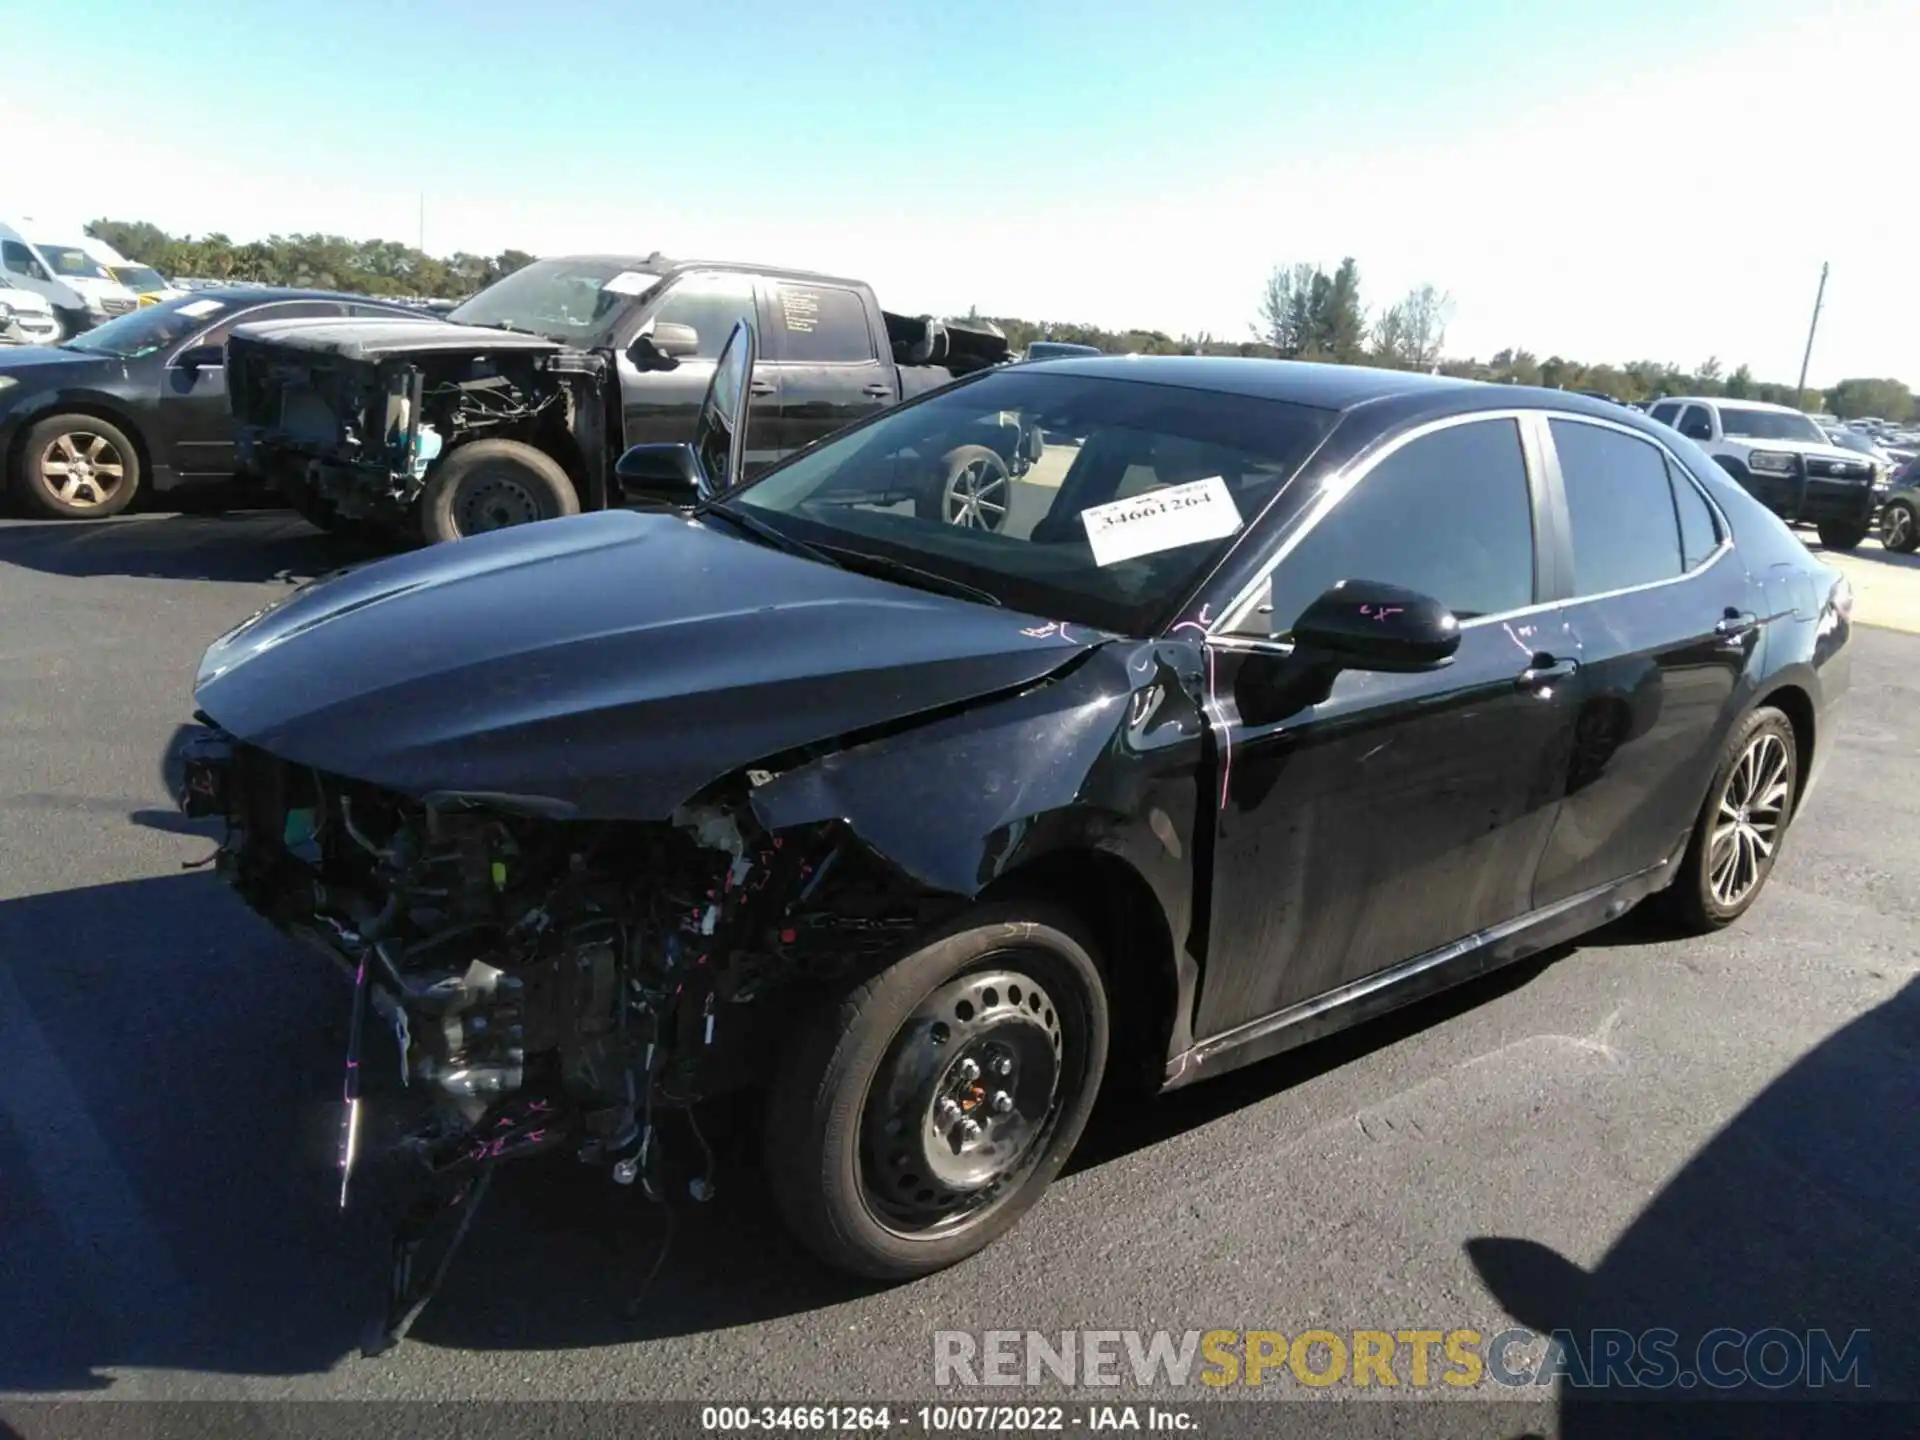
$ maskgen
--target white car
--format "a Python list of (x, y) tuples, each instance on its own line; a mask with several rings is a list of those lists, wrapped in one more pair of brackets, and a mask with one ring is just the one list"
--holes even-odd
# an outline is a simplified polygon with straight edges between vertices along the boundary
[(38, 293), (9, 285), (4, 274), (0, 274), (0, 345), (51, 345), (61, 340), (63, 327), (50, 302)]
[(1890, 470), (1875, 459), (1837, 444), (1804, 412), (1791, 407), (1720, 397), (1666, 397), (1653, 406), (1649, 414), (1697, 443), (1754, 497), (1788, 522), (1815, 524), (1822, 544), (1831, 549), (1854, 550), (1870, 532), (1874, 513), (1887, 488)]

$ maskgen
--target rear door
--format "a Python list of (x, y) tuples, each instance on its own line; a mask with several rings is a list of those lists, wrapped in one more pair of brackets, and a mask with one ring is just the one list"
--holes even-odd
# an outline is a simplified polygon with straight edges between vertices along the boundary
[(776, 385), (780, 419), (775, 435), (782, 454), (797, 450), (897, 401), (898, 382), (884, 334), (876, 332), (864, 294), (852, 287), (806, 281), (765, 279), (761, 281), (761, 359), (755, 378), (755, 386)]
[[(288, 300), (234, 310), (210, 318), (214, 323), (169, 351), (160, 376), (156, 447), (179, 478), (229, 477), (235, 473), (236, 455), (224, 364), (186, 366), (179, 362), (189, 351), (206, 347), (221, 347), (238, 324), (297, 318), (336, 317), (346, 313), (346, 306), (336, 301)], [(218, 306), (212, 299), (198, 303)]]
[(1711, 759), (1731, 716), (1734, 691), (1759, 635), (1744, 568), (1728, 543), (1724, 520), (1674, 457), (1640, 433), (1592, 418), (1554, 417), (1541, 423), (1543, 449), (1557, 490), (1556, 509), (1570, 554), (1572, 593), (1561, 614), (1576, 651), (1574, 739), (1560, 811), (1536, 875), (1534, 904), (1541, 906), (1648, 870), (1673, 851), (1695, 819)]

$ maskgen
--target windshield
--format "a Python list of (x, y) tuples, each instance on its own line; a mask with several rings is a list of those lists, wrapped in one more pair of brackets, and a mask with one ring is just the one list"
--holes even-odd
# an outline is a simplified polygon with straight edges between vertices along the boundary
[(1825, 436), (1809, 417), (1803, 413), (1762, 410), (1722, 405), (1720, 409), (1724, 433), (1730, 437), (1817, 443), (1825, 443)]
[(230, 308), (225, 301), (202, 296), (181, 298), (134, 310), (91, 329), (68, 341), (63, 348), (85, 353), (106, 355), (122, 359), (138, 359), (166, 348), (207, 326), (214, 318)]
[(99, 262), (85, 251), (74, 246), (36, 244), (36, 247), (54, 273), (61, 276), (106, 279), (110, 278)]
[(115, 279), (137, 293), (154, 293), (167, 288), (165, 280), (154, 269), (144, 266), (130, 265), (115, 267), (113, 273)]
[(658, 285), (661, 276), (613, 259), (554, 258), (534, 262), (510, 274), (452, 310), (447, 318), (456, 323), (509, 328), (566, 342), (590, 342), (622, 306)]
[(1068, 376), (1040, 368), (990, 372), (824, 442), (727, 499), (797, 541), (907, 565), (983, 591), (1013, 609), (1129, 634), (1148, 635), (1165, 620), (1312, 451), (1337, 418), (1335, 412), (1230, 394), (1127, 380)]

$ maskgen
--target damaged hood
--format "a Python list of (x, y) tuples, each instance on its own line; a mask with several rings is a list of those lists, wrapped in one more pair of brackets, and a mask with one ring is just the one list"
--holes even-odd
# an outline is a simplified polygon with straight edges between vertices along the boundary
[(321, 578), (235, 628), (206, 651), (195, 685), (197, 708), (236, 737), (286, 759), (414, 795), (455, 790), (538, 800), (583, 818), (659, 819), (709, 782), (755, 760), (1040, 681), (1102, 637), (1069, 640), (1035, 617), (895, 585), (755, 544), (679, 516), (613, 511), (505, 529)]

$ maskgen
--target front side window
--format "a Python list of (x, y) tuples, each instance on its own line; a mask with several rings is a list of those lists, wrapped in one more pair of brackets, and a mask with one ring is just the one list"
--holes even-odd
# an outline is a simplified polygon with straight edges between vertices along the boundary
[(944, 581), (981, 590), (1011, 609), (1131, 635), (1148, 635), (1169, 618), (1325, 437), (1338, 413), (1279, 401), (1129, 380), (1076, 376), (1038, 365), (997, 370), (952, 385), (821, 443), (730, 495), (724, 504), (753, 510), (755, 519), (858, 564), (874, 556), (905, 584), (919, 583), (899, 565), (925, 572), (933, 589)]
[(770, 286), (771, 319), (767, 359), (787, 363), (844, 363), (870, 361), (876, 356), (864, 302), (856, 292), (840, 288), (783, 281)]
[(134, 310), (86, 331), (65, 343), (66, 349), (130, 360), (145, 357), (174, 345), (231, 312), (232, 308), (225, 300), (189, 296)]
[(1562, 475), (1572, 534), (1575, 597), (1590, 596), (1678, 577), (1683, 569), (1678, 517), (1664, 453), (1643, 438), (1595, 425), (1556, 419), (1549, 424)]
[(753, 318), (754, 297), (748, 276), (722, 273), (688, 274), (676, 280), (661, 298), (652, 316), (653, 323), (685, 324), (696, 331), (698, 343), (695, 356), (702, 359), (716, 359), (738, 320)]
[(1517, 424), (1513, 419), (1489, 419), (1448, 426), (1408, 442), (1374, 467), (1314, 525), (1278, 565), (1271, 584), (1271, 633), (1283, 636), (1317, 597), (1342, 580), (1368, 580), (1401, 586), (1437, 599), (1463, 620), (1525, 608), (1534, 600), (1534, 542), (1527, 472)]
[(1710, 441), (1713, 437), (1712, 419), (1705, 407), (1697, 405), (1688, 405), (1681, 415), (1678, 428), (1682, 434), (1697, 441)]
[(30, 278), (48, 279), (45, 269), (27, 246), (21, 242), (8, 240), (0, 243), (0, 261), (7, 269)]
[(1828, 443), (1824, 434), (1809, 416), (1799, 412), (1766, 410), (1722, 404), (1720, 411), (1723, 432), (1728, 438), (1824, 443)]

